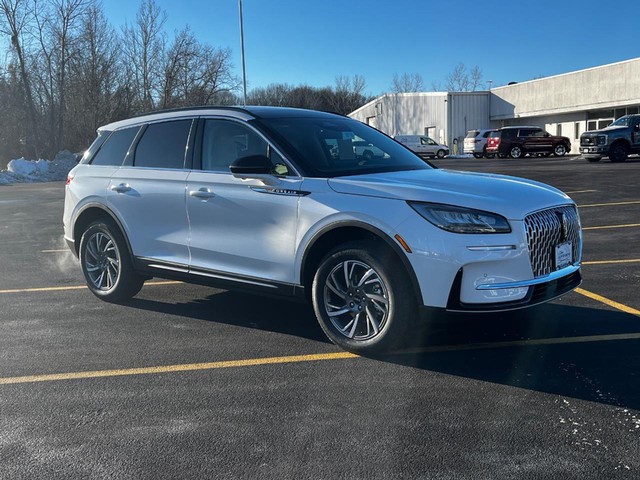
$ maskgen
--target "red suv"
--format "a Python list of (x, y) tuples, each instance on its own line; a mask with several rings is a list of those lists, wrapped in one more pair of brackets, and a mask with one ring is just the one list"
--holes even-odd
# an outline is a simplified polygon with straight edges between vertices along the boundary
[(548, 156), (552, 153), (557, 156), (563, 156), (570, 150), (571, 146), (569, 138), (560, 136), (553, 136), (541, 128), (536, 126), (512, 126), (510, 127), (503, 127), (492, 132), (488, 139), (486, 149), (487, 154), (498, 154), (498, 156), (503, 158), (507, 156), (514, 158), (520, 158), (525, 156), (526, 154)]

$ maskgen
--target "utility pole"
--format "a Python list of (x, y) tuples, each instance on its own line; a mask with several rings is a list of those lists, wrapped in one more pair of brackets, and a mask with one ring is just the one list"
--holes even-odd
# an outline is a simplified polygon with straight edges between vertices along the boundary
[(240, 29), (241, 49), (242, 72), (243, 82), (243, 105), (247, 106), (246, 105), (247, 99), (247, 91), (246, 74), (245, 63), (244, 42), (243, 23), (243, 19), (242, 0), (238, 0), (239, 14)]

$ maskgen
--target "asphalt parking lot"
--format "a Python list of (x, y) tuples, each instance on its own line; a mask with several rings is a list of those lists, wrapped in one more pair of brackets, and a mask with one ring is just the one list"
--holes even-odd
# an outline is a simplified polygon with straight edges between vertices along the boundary
[(0, 186), (0, 478), (271, 478), (275, 479), (326, 478), (520, 479), (525, 478), (640, 478), (640, 191), (640, 159), (592, 164), (577, 157), (532, 159), (445, 159), (434, 162), (441, 167), (523, 176), (549, 183), (569, 193), (579, 206), (584, 232), (583, 283), (579, 290), (544, 306), (505, 314), (459, 315), (433, 319), (416, 340), (415, 348), (386, 358), (361, 358), (341, 351), (327, 341), (306, 305), (172, 282), (150, 280), (136, 298), (123, 306), (100, 302), (85, 288), (79, 265), (63, 244), (61, 222), (64, 192), (63, 183)]

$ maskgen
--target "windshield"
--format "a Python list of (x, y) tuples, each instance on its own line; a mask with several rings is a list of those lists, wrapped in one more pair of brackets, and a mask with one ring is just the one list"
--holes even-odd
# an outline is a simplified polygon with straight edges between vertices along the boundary
[(359, 122), (346, 118), (310, 117), (312, 118), (269, 118), (260, 120), (260, 125), (280, 145), (286, 150), (307, 176), (331, 177), (409, 170), (429, 169), (433, 167), (406, 148), (377, 130)]
[(468, 131), (465, 138), (475, 138), (479, 133), (479, 131), (477, 130), (471, 130), (473, 131)]
[(629, 124), (631, 117), (627, 116), (624, 116), (615, 121), (609, 125), (609, 127), (618, 126), (622, 126), (626, 127), (630, 125)]

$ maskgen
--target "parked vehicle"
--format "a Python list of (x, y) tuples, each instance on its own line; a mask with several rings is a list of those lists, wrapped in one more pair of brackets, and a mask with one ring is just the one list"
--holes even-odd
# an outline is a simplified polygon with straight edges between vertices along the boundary
[(351, 143), (353, 143), (354, 152), (357, 157), (361, 157), (365, 159), (371, 160), (375, 157), (384, 157), (385, 153), (374, 145), (368, 142), (360, 140), (355, 140)]
[[(560, 296), (579, 286), (582, 239), (577, 207), (567, 195), (545, 184), (508, 177), (436, 169), (382, 133), (353, 119), (321, 112), (273, 107), (204, 107), (149, 114), (103, 126), (78, 166), (70, 171), (65, 189), (64, 238), (77, 257), (90, 291), (103, 301), (120, 302), (137, 294), (147, 278), (162, 277), (225, 288), (310, 300), (320, 325), (330, 339), (346, 350), (362, 353), (386, 351), (414, 332), (422, 315), (437, 309), (468, 312), (502, 311), (534, 305)], [(370, 159), (355, 156), (353, 141), (363, 141), (385, 153)]]
[(477, 129), (473, 130), (469, 130), (464, 140), (463, 152), (466, 154), (472, 154), (475, 158), (479, 159), (483, 157), (492, 158), (496, 155), (494, 154), (488, 154), (486, 151), (487, 140), (493, 129)]
[(528, 154), (535, 155), (549, 156), (551, 154), (558, 156), (563, 156), (570, 150), (571, 146), (569, 138), (561, 136), (555, 136), (551, 135), (542, 128), (535, 126), (508, 126), (496, 130), (490, 133), (487, 143), (486, 152), (490, 154), (497, 154), (501, 157), (521, 158)]
[(415, 135), (399, 135), (394, 137), (396, 141), (400, 142), (416, 154), (433, 158), (442, 158), (449, 155), (450, 151), (449, 147), (439, 143), (427, 136)]
[(640, 154), (640, 114), (623, 116), (604, 129), (592, 131), (588, 131), (582, 134), (580, 138), (580, 152), (584, 158), (591, 162), (598, 162), (604, 156), (608, 156), (612, 162), (621, 162), (625, 161), (629, 154), (635, 153)]

